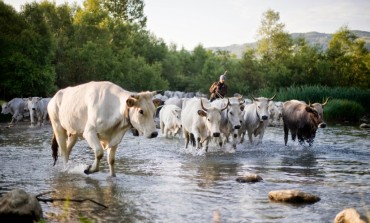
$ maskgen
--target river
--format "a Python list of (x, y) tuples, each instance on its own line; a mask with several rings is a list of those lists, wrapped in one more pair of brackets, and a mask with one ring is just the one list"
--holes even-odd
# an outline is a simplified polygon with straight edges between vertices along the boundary
[[(279, 222), (286, 223), (309, 222), (332, 222), (336, 214), (345, 208), (352, 207), (364, 214), (370, 215), (370, 131), (351, 126), (342, 126), (330, 125), (325, 129), (319, 129), (313, 147), (303, 146), (288, 140), (288, 146), (284, 146), (282, 127), (268, 127), (261, 145), (251, 145), (247, 142), (238, 145), (235, 151), (228, 147), (221, 149), (212, 144), (207, 153), (201, 153), (191, 148), (185, 149), (183, 138), (168, 139), (161, 136), (151, 139), (136, 137), (129, 133), (125, 135), (117, 151), (115, 164), (117, 177), (110, 177), (105, 154), (102, 160), (100, 172), (89, 175), (83, 173), (84, 168), (93, 162), (93, 153), (85, 141), (79, 141), (73, 149), (68, 166), (64, 166), (60, 158), (54, 167), (50, 146), (52, 131), (50, 125), (31, 128), (25, 122), (8, 129), (4, 123), (0, 125), (0, 194), (15, 188), (21, 188), (35, 195), (45, 192), (54, 191), (48, 198), (91, 199), (109, 207), (105, 208), (91, 202), (65, 202), (41, 203), (46, 222), (81, 222), (87, 219), (93, 222), (229, 222)], [(294, 205), (269, 201), (267, 192), (282, 189), (299, 189), (318, 196), (322, 199), (317, 203), (306, 205)], [(238, 183), (236, 178), (249, 173), (258, 173), (264, 180), (257, 183)]]

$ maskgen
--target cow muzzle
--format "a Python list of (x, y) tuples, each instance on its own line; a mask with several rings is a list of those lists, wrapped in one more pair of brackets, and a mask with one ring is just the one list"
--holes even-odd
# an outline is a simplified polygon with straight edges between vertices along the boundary
[(220, 133), (219, 132), (215, 132), (214, 134), (213, 132), (213, 137), (219, 137), (220, 135)]
[(154, 138), (158, 136), (158, 132), (152, 132), (148, 138)]
[(236, 129), (240, 129), (241, 127), (241, 125), (237, 125), (233, 127)]

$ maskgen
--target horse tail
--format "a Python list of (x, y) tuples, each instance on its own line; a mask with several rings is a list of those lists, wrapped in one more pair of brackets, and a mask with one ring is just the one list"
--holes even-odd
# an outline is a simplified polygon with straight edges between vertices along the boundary
[(54, 160), (54, 162), (53, 166), (55, 165), (58, 158), (58, 145), (55, 134), (53, 134), (51, 149), (52, 149), (52, 156)]

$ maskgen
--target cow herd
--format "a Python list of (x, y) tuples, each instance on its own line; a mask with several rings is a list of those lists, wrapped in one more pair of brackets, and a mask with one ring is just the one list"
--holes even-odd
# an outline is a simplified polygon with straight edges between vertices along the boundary
[(2, 103), (2, 109), (1, 114), (11, 114), (12, 118), (10, 124), (14, 124), (21, 120), (25, 118), (29, 118), (31, 122), (31, 126), (39, 125), (43, 125), (46, 123), (48, 114), (47, 110), (47, 106), (51, 98), (33, 97), (27, 98), (14, 98), (8, 102)]
[(114, 164), (116, 150), (127, 130), (133, 130), (139, 135), (143, 135), (148, 138), (155, 138), (158, 134), (156, 129), (160, 128), (163, 137), (170, 137), (183, 136), (186, 149), (190, 142), (193, 147), (207, 151), (210, 141), (221, 147), (230, 142), (235, 149), (238, 143), (243, 143), (246, 133), (250, 143), (261, 143), (266, 129), (268, 125), (283, 126), (285, 144), (286, 146), (289, 130), (293, 141), (298, 137), (298, 141), (302, 144), (306, 142), (311, 146), (315, 137), (316, 129), (326, 127), (323, 117), (323, 108), (326, 104), (327, 100), (322, 104), (318, 103), (308, 104), (302, 101), (292, 100), (284, 102), (274, 102), (274, 98), (254, 97), (247, 99), (241, 96), (219, 99), (210, 102), (205, 95), (194, 93), (148, 91), (139, 93), (127, 91), (110, 82), (90, 82), (85, 84), (59, 90), (52, 99), (35, 97), (27, 98), (16, 98), (2, 105), (2, 114), (12, 113), (12, 124), (24, 117), (28, 112), (32, 125), (43, 125), (48, 114), (53, 130), (52, 151), (53, 149), (54, 165), (59, 155), (63, 158), (64, 164), (68, 162), (70, 153), (78, 138), (84, 138), (95, 153), (95, 160), (84, 172), (88, 174), (99, 171), (99, 164), (105, 149), (107, 153), (107, 158), (111, 176), (115, 176)]

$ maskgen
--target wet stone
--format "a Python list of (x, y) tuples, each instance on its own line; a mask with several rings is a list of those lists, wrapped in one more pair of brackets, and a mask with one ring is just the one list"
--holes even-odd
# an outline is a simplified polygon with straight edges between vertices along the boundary
[(1, 222), (25, 222), (23, 223), (32, 222), (37, 222), (43, 219), (43, 215), (41, 206), (38, 201), (36, 197), (28, 194), (28, 193), (21, 189), (14, 189), (3, 195), (0, 199), (0, 216)]
[(273, 201), (283, 202), (294, 203), (311, 204), (320, 201), (320, 197), (298, 190), (277, 190), (275, 191), (270, 191), (268, 194), (269, 199)]
[(236, 181), (242, 183), (252, 183), (259, 182), (263, 180), (262, 177), (256, 174), (250, 174), (240, 177), (237, 178)]
[(361, 215), (356, 209), (352, 208), (347, 208), (338, 213), (335, 218), (333, 222), (336, 223), (365, 223), (369, 222), (370, 219), (366, 220), (366, 217)]

